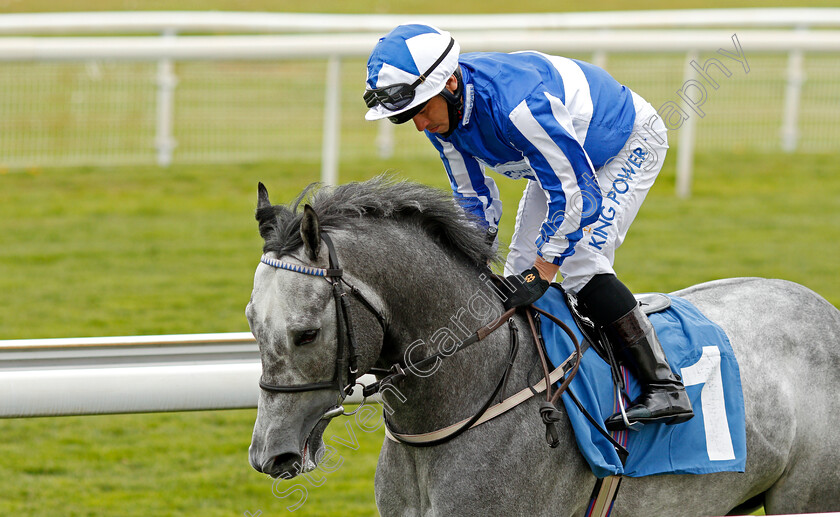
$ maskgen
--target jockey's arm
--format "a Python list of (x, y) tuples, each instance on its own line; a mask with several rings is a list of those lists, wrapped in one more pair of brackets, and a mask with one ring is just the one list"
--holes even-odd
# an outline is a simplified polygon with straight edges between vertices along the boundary
[(535, 262), (535, 266), (539, 273), (541, 278), (549, 282), (553, 282), (555, 277), (559, 270), (560, 266), (547, 261), (538, 255)]
[(502, 205), (498, 188), (492, 178), (484, 173), (483, 166), (473, 157), (462, 153), (450, 143), (439, 139), (435, 135), (427, 133), (427, 136), (439, 153), (449, 179), (453, 194), (465, 210), (475, 216), (479, 221), (483, 221), (484, 228), (498, 226), (502, 213)]
[(537, 242), (538, 252), (534, 265), (543, 280), (552, 282), (565, 258), (573, 254), (575, 246), (582, 236), (582, 228), (597, 219), (597, 214), (600, 209), (601, 195), (591, 162), (573, 129), (572, 117), (563, 104), (558, 101), (552, 102), (549, 92), (536, 91), (516, 106), (509, 116), (510, 123), (507, 127), (507, 133), (511, 140), (529, 161), (548, 200), (546, 219), (542, 224)]

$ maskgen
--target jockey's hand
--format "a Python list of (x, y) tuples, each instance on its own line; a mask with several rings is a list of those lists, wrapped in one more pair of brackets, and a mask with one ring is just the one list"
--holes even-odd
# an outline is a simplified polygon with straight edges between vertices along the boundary
[(548, 290), (550, 283), (542, 278), (535, 266), (517, 275), (506, 276), (502, 286), (506, 299), (502, 301), (506, 310), (516, 307), (527, 306), (535, 302)]

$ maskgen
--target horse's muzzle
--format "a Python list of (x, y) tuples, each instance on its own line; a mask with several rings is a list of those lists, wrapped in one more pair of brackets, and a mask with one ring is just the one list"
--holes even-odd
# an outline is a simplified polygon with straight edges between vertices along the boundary
[(302, 458), (298, 453), (288, 452), (269, 457), (264, 463), (258, 465), (252, 460), (252, 466), (259, 472), (267, 474), (273, 478), (278, 478), (291, 479), (299, 474), (303, 471), (302, 464)]

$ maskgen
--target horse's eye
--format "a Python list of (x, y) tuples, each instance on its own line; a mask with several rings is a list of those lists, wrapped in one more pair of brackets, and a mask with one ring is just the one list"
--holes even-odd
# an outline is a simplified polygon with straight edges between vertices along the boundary
[(318, 329), (313, 329), (311, 330), (306, 330), (298, 333), (294, 338), (294, 344), (297, 346), (301, 346), (309, 344), (315, 341), (318, 335)]

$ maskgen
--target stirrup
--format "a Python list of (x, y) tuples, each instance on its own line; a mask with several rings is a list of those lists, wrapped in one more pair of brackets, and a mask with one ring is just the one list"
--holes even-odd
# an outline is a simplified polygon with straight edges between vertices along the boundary
[(637, 432), (641, 430), (644, 426), (644, 423), (640, 422), (635, 422), (631, 423), (626, 415), (626, 411), (623, 397), (619, 386), (615, 386), (618, 402), (620, 413), (626, 429)]

